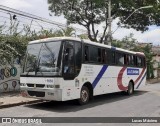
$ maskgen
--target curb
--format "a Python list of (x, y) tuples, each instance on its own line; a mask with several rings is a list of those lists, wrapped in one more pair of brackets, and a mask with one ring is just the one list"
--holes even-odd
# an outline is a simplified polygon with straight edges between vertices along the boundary
[(155, 84), (160, 82), (160, 78), (156, 79), (158, 78), (154, 79), (152, 79), (145, 81), (150, 84)]
[(8, 104), (4, 105), (0, 105), (0, 109), (7, 108), (11, 107), (18, 106), (26, 104), (31, 104), (36, 103), (43, 102), (43, 100), (35, 100), (33, 101), (23, 101), (18, 103)]

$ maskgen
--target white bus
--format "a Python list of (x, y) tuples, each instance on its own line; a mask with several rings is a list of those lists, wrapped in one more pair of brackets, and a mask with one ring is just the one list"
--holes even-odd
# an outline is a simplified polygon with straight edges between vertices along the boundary
[(21, 90), (22, 96), (27, 97), (33, 97), (39, 99), (48, 100), (63, 101), (77, 99), (80, 104), (86, 104), (93, 96), (120, 91), (124, 91), (130, 95), (137, 89), (145, 84), (146, 80), (146, 68), (145, 57), (144, 53), (130, 51), (106, 45), (94, 42), (87, 40), (82, 40), (77, 38), (65, 37), (56, 37), (54, 38), (48, 38), (29, 42), (26, 53), (24, 66), (20, 78)]

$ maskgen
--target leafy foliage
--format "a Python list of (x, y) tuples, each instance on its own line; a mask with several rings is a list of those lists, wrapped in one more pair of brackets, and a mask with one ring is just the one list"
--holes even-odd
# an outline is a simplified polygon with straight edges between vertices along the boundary
[[(87, 29), (88, 33), (88, 38), (92, 41), (98, 41), (98, 35), (99, 31), (97, 30), (96, 29), (97, 25), (104, 23), (104, 27), (103, 32), (101, 36), (100, 41), (101, 42), (103, 41), (107, 31), (108, 23), (108, 4), (106, 0), (48, 0), (49, 8), (49, 10), (55, 14), (57, 16), (64, 15), (64, 16), (67, 20), (69, 24), (71, 23), (75, 24), (76, 23), (83, 26)], [(119, 17), (120, 20), (119, 25), (123, 24), (124, 26), (123, 27), (129, 28), (133, 28), (137, 30), (144, 31), (148, 30), (148, 26), (153, 25), (160, 25), (159, 14), (160, 16), (160, 10), (157, 8), (160, 8), (160, 4), (157, 3), (157, 0), (112, 0), (112, 19)], [(143, 9), (139, 9), (138, 8), (146, 6), (150, 6), (148, 5), (153, 5), (153, 8)], [(134, 11), (136, 12), (128, 19), (130, 20), (126, 20), (128, 16), (130, 16)], [(135, 11), (137, 9), (139, 10)]]
[[(148, 30), (148, 26), (153, 25), (155, 25), (160, 26), (160, 22), (159, 17), (160, 12), (159, 7), (160, 9), (160, 4), (156, 2), (158, 1), (156, 0), (118, 0), (120, 1), (116, 1), (116, 3), (114, 3), (118, 5), (118, 7), (113, 6), (113, 15), (116, 17), (120, 17), (120, 20), (123, 25), (124, 23), (124, 27), (131, 28), (135, 29), (139, 31), (144, 31)], [(146, 7), (144, 6), (149, 6), (151, 5), (154, 7), (152, 8), (140, 9), (137, 8)], [(134, 10), (135, 12), (129, 19), (125, 21), (130, 14), (132, 14), (132, 12), (134, 12)], [(135, 10), (137, 9), (139, 9), (137, 11), (135, 11)]]
[(66, 27), (68, 28), (63, 28), (60, 30), (55, 31), (54, 34), (56, 37), (63, 36), (68, 36), (66, 37), (73, 36), (77, 36), (75, 34), (75, 30), (71, 27)]
[[(97, 41), (97, 36), (99, 31), (97, 30), (95, 30), (95, 24), (100, 24), (100, 23), (105, 21), (106, 23), (106, 13), (107, 11), (105, 6), (107, 6), (107, 3), (103, 0), (99, 1), (99, 0), (63, 0), (48, 0), (49, 6), (49, 10), (51, 10), (51, 12), (54, 12), (56, 16), (59, 16), (63, 14), (66, 19), (67, 19), (68, 23), (68, 24), (73, 23), (73, 24), (77, 23), (83, 26), (87, 29), (88, 33), (88, 38), (93, 41)], [(93, 37), (92, 35), (93, 33)]]
[(19, 23), (15, 21), (11, 21), (10, 27), (5, 31), (4, 30), (5, 24), (1, 26), (0, 27), (0, 61), (0, 65), (3, 65), (8, 64), (13, 65), (15, 57), (16, 58), (18, 58), (20, 62), (22, 60), (25, 54), (26, 48), (27, 45), (29, 41), (40, 39), (48, 37), (55, 37), (66, 36), (70, 36), (74, 35), (74, 29), (71, 27), (69, 27), (63, 28), (59, 30), (55, 30), (53, 31), (52, 29), (48, 30), (43, 29), (43, 26), (42, 29), (39, 31), (31, 30), (31, 29), (30, 25), (25, 25), (24, 27), (20, 32), (18, 31)]
[(112, 42), (112, 46), (114, 46), (125, 49), (130, 50), (134, 50), (134, 47), (135, 49), (137, 42), (136, 43), (136, 39), (133, 38), (133, 34), (132, 33), (128, 36), (125, 36), (121, 41), (119, 40), (113, 40)]

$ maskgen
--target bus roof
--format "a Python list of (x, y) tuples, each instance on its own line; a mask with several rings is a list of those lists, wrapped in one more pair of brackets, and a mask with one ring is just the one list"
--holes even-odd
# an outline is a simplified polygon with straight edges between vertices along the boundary
[(108, 48), (112, 50), (123, 51), (123, 52), (135, 54), (144, 56), (144, 53), (142, 52), (136, 52), (127, 50), (120, 48), (115, 47), (107, 45), (105, 45), (101, 43), (94, 42), (87, 39), (83, 39), (72, 37), (49, 37), (51, 38), (47, 38), (36, 40), (29, 42), (29, 44), (39, 43), (44, 42), (52, 41), (65, 40), (70, 40), (82, 42), (83, 40), (84, 43), (97, 46), (104, 47)]

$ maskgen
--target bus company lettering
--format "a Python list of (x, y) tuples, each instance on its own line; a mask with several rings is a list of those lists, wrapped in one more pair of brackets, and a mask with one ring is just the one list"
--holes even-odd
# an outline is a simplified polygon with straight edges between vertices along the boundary
[(52, 79), (47, 79), (46, 82), (49, 83), (53, 83), (55, 81)]
[(85, 70), (85, 75), (83, 76), (93, 76), (94, 71), (92, 70), (94, 69), (93, 66), (84, 66)]
[(127, 75), (139, 75), (139, 69), (127, 68)]

